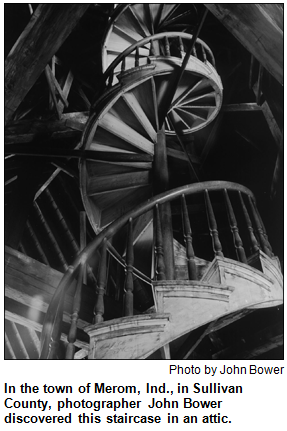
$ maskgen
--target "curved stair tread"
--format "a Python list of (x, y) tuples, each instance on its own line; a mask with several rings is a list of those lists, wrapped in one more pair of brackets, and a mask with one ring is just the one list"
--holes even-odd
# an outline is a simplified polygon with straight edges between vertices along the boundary
[(129, 46), (138, 41), (144, 38), (164, 31), (173, 30), (180, 28), (185, 29), (189, 20), (189, 16), (191, 12), (188, 8), (183, 5), (173, 4), (131, 4), (123, 6), (119, 6), (115, 13), (114, 19), (111, 20), (110, 28), (107, 33), (103, 44), (102, 57), (103, 71), (105, 71), (115, 58)]
[[(95, 156), (107, 151), (114, 154), (114, 163), (123, 168), (117, 171), (113, 165), (105, 164), (107, 171), (101, 175), (103, 169), (96, 160), (81, 163), (81, 188), (85, 207), (92, 224), (97, 229), (105, 227), (104, 220), (113, 221), (112, 214), (123, 214), (124, 208), (131, 207), (127, 204), (128, 196), (124, 202), (117, 198), (117, 206), (122, 204), (122, 208), (112, 211), (109, 197), (105, 199), (102, 194), (107, 193), (111, 196), (111, 192), (129, 190), (134, 195), (134, 188), (139, 186), (145, 188), (144, 193), (138, 194), (144, 198), (152, 197), (152, 187), (145, 187), (153, 184), (148, 171), (153, 167), (137, 164), (136, 160), (129, 171), (123, 161), (117, 161), (117, 154), (138, 155), (146, 155), (153, 158), (159, 127), (159, 119), (165, 114), (168, 95), (170, 88), (170, 81), (181, 62), (178, 58), (175, 62), (162, 57), (154, 62), (155, 68), (151, 70), (145, 70), (142, 76), (137, 72), (132, 76), (126, 77), (127, 81), (121, 87), (120, 85), (99, 101), (95, 107), (95, 112), (91, 118), (84, 133), (83, 144), (84, 149), (96, 152)], [(216, 114), (219, 108), (217, 97), (221, 89), (205, 77), (198, 77), (188, 66), (183, 77), (183, 81), (175, 96), (172, 110), (168, 114), (166, 118), (166, 135), (172, 135), (176, 132), (183, 133), (197, 130), (205, 126)], [(204, 71), (206, 66), (199, 64), (195, 69)], [(181, 158), (180, 163), (185, 163), (185, 159)], [(86, 201), (92, 198), (92, 204)], [(104, 211), (106, 217), (100, 217)], [(146, 191), (151, 191), (148, 197)], [(199, 100), (202, 105), (198, 108)]]

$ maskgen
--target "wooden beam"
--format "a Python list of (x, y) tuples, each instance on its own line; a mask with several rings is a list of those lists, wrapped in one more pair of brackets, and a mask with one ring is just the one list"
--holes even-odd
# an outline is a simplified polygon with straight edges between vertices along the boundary
[[(37, 312), (46, 313), (48, 308), (49, 303), (47, 299), (51, 299), (52, 295), (46, 294), (44, 299), (43, 292), (35, 287), (30, 287), (29, 292), (25, 291), (25, 286), (17, 286), (17, 290), (6, 284), (5, 287), (5, 297), (13, 300), (17, 302), (30, 308), (30, 315), (37, 315)], [(63, 321), (69, 323), (71, 322), (71, 315), (66, 310), (63, 314)], [(78, 327), (83, 329), (88, 323), (79, 318), (78, 323)], [(67, 307), (71, 313), (72, 309), (72, 298), (69, 298), (69, 304), (64, 308), (67, 309)], [(8, 282), (12, 281), (12, 277), (10, 275)]]
[(52, 120), (48, 119), (36, 120), (20, 120), (11, 122), (5, 127), (4, 138), (6, 144), (19, 143), (28, 143), (34, 141), (39, 138), (50, 139), (54, 140), (80, 136), (80, 132), (82, 132), (88, 119), (88, 112), (73, 112), (75, 113), (63, 114), (61, 120)]
[(59, 169), (58, 167), (53, 173), (47, 180), (39, 189), (36, 193), (34, 197), (34, 201), (36, 200), (56, 177), (61, 171), (60, 167)]
[(266, 100), (262, 105), (261, 108), (272, 135), (279, 149), (281, 148), (281, 144), (283, 144), (282, 137), (282, 132), (279, 127), (276, 121), (268, 104)]
[[(73, 82), (74, 76), (71, 70), (68, 73), (65, 83), (63, 87), (63, 94), (67, 99)], [(59, 110), (62, 115), (62, 113), (63, 111), (65, 106), (63, 102), (61, 101), (60, 100), (58, 104), (59, 106)]]
[(22, 353), (24, 357), (24, 359), (30, 359), (30, 358), (25, 345), (23, 341), (16, 325), (15, 322), (11, 321), (11, 328), (13, 333), (13, 337), (16, 342), (17, 342)]
[(204, 4), (242, 44), (282, 85), (283, 83), (283, 5), (279, 4), (214, 3)]
[(45, 71), (46, 80), (47, 80), (49, 88), (51, 101), (50, 105), (55, 107), (56, 112), (58, 120), (59, 119), (61, 119), (61, 115), (59, 111), (58, 104), (55, 91), (55, 88), (51, 75), (53, 75), (51, 70), (49, 66), (46, 66)]
[[(274, 169), (273, 177), (271, 187), (271, 197), (274, 198), (276, 194), (281, 173), (283, 170), (283, 135), (281, 130), (268, 104), (266, 99), (261, 106), (262, 111), (271, 133), (278, 148), (278, 153)], [(258, 83), (254, 83), (253, 90), (256, 96), (258, 92)]]
[(256, 103), (240, 103), (236, 104), (227, 104), (222, 106), (222, 111), (227, 112), (251, 112), (260, 111), (261, 109), (261, 107)]
[[(17, 323), (24, 326), (32, 329), (33, 330), (41, 333), (42, 331), (42, 324), (41, 324), (30, 319), (16, 314), (8, 310), (5, 310), (5, 319), (6, 319), (12, 322)], [(75, 343), (76, 346), (82, 349), (87, 350), (89, 349), (89, 344), (83, 341), (77, 339)], [(67, 335), (62, 333), (61, 336), (61, 340), (63, 341), (67, 341)]]
[(88, 150), (68, 149), (55, 147), (53, 148), (50, 147), (32, 146), (17, 144), (6, 144), (4, 150), (5, 154), (14, 154), (26, 156), (30, 156), (50, 158), (82, 158), (88, 160), (102, 161), (118, 163), (127, 162), (139, 163), (152, 161), (152, 156), (145, 154), (126, 153), (108, 152), (100, 152)]
[[(57, 91), (61, 100), (66, 107), (70, 106), (69, 105), (69, 103), (65, 95), (56, 78), (52, 70), (49, 65), (47, 65), (45, 71), (46, 69), (48, 73), (51, 81), (53, 84), (53, 85)], [(59, 110), (59, 105), (58, 108)]]
[(85, 12), (90, 4), (69, 3), (65, 4), (40, 4), (37, 8), (26, 27), (9, 53), (5, 62), (5, 122), (10, 121), (17, 108), (42, 72), (45, 68), (48, 62), (61, 46), (81, 17)]
[(36, 331), (30, 328), (27, 328), (27, 330), (29, 334), (35, 348), (38, 354), (40, 354), (40, 341), (36, 333)]
[[(5, 349), (6, 347), (11, 357), (11, 359), (17, 359), (13, 350), (12, 346), (6, 333), (5, 331)], [(6, 356), (5, 357), (6, 359)]]
[[(21, 304), (39, 311), (45, 313), (53, 295), (58, 286), (63, 275), (64, 274), (27, 256), (16, 250), (9, 247), (5, 247), (5, 296)], [(83, 296), (81, 312), (83, 321), (90, 321), (92, 316), (92, 309), (90, 309), (91, 294), (91, 290), (85, 286)], [(65, 311), (63, 322), (70, 322), (70, 314), (72, 311), (72, 303), (73, 299), (72, 294), (66, 294), (64, 309)], [(71, 293), (75, 288), (75, 281), (71, 287)]]

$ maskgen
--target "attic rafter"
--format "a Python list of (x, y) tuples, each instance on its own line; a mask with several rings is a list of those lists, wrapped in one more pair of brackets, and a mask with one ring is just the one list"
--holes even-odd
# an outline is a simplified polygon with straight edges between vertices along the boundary
[[(273, 177), (271, 187), (271, 197), (275, 197), (277, 190), (279, 179), (283, 169), (283, 135), (281, 130), (277, 123), (266, 99), (261, 106), (262, 111), (271, 133), (278, 148), (278, 153), (274, 169)], [(255, 83), (253, 87), (254, 95), (259, 94), (258, 83)]]
[(283, 84), (283, 9), (281, 5), (277, 4), (251, 4), (218, 3), (214, 4), (204, 4), (213, 14), (242, 44), (276, 79), (279, 83)]
[(5, 62), (5, 123), (12, 119), (14, 113), (47, 64), (63, 43), (86, 10), (90, 6), (87, 4), (40, 4), (37, 8), (28, 24), (20, 36), (10, 52)]
[(26, 143), (34, 141), (39, 137), (46, 139), (46, 138), (55, 139), (59, 139), (80, 136), (79, 132), (82, 132), (88, 119), (88, 112), (72, 112), (74, 113), (62, 114), (61, 120), (52, 119), (48, 121), (46, 119), (36, 120), (20, 120), (11, 122), (5, 128), (5, 143), (9, 144), (16, 143)]
[(107, 162), (122, 164), (145, 163), (149, 163), (145, 167), (151, 169), (152, 156), (148, 154), (122, 153), (112, 152), (109, 151), (105, 152), (104, 151), (98, 152), (88, 150), (70, 149), (55, 147), (34, 145), (30, 146), (19, 144), (5, 144), (5, 154), (11, 154), (24, 156), (28, 156), (50, 158), (77, 158), (75, 159), (83, 158), (83, 159)]

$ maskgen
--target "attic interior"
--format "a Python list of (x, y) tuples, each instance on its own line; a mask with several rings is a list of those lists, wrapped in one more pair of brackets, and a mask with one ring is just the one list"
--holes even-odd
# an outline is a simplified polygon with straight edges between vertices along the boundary
[[(4, 4), (5, 17), (5, 359), (46, 359), (43, 351), (56, 348), (56, 358), (65, 359), (69, 350), (75, 359), (120, 359), (117, 346), (112, 357), (105, 356), (113, 330), (125, 338), (126, 358), (169, 359), (283, 359), (283, 293), (273, 295), (283, 261), (283, 4), (138, 4), (134, 5), (92, 4)], [(216, 265), (229, 266), (226, 273), (242, 269), (245, 279), (252, 269), (258, 280), (266, 274), (268, 298), (258, 289), (260, 299), (240, 297), (234, 308), (221, 309), (222, 304), (232, 303), (237, 287), (221, 286), (215, 275)], [(78, 258), (77, 271), (74, 263), (83, 248), (101, 239), (106, 244), (97, 247), (86, 263)], [(53, 333), (48, 341), (43, 325), (51, 317), (60, 339), (55, 341)], [(68, 274), (65, 300), (57, 291), (60, 281), (70, 270), (75, 272), (74, 279)], [(132, 212), (139, 204), (146, 207), (132, 223), (123, 226), (121, 220), (133, 218)], [(173, 297), (166, 289), (172, 284), (172, 293), (186, 287), (187, 296)], [(187, 260), (196, 266), (196, 277), (188, 279)], [(223, 311), (213, 314), (204, 295), (214, 295), (209, 302)], [(213, 317), (209, 320), (196, 313), (205, 307)], [(240, 296), (249, 289), (241, 280)], [(145, 328), (139, 336), (132, 325)], [(180, 325), (191, 314), (192, 324)], [(163, 203), (156, 198), (161, 194), (168, 196)], [(194, 251), (185, 257), (192, 241)], [(161, 252), (172, 248), (171, 257)], [(174, 189), (179, 190), (175, 199), (171, 196)], [(165, 298), (161, 309), (160, 294)]]

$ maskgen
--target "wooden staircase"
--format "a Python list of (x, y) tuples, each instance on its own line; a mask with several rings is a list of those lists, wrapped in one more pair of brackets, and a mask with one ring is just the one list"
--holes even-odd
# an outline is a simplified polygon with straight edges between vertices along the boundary
[(222, 257), (217, 257), (212, 261), (199, 281), (181, 280), (166, 280), (153, 282), (155, 298), (155, 313), (132, 316), (115, 319), (96, 325), (90, 325), (84, 329), (90, 336), (89, 359), (145, 359), (161, 348), (165, 348), (163, 355), (163, 359), (170, 359), (169, 344), (200, 327), (210, 324), (210, 331), (218, 327), (226, 326), (243, 317), (248, 310), (261, 309), (281, 305), (283, 300), (283, 280), (281, 271), (276, 260), (268, 257), (261, 251), (252, 257), (261, 265), (261, 271), (247, 265)]
[[(90, 338), (89, 359), (140, 359), (149, 357), (161, 348), (163, 358), (170, 358), (170, 344), (201, 327), (217, 325), (226, 326), (240, 318), (247, 312), (257, 308), (274, 307), (282, 303), (282, 280), (277, 261), (273, 254), (251, 191), (240, 185), (223, 181), (198, 182), (170, 190), (168, 157), (175, 155), (174, 144), (176, 140), (180, 148), (180, 157), (190, 163), (193, 172), (192, 181), (198, 180), (185, 146), (186, 139), (212, 122), (220, 110), (222, 102), (222, 85), (211, 50), (198, 36), (202, 22), (196, 22), (189, 35), (181, 30), (186, 27), (186, 14), (183, 6), (158, 4), (154, 5), (135, 4), (117, 8), (105, 36), (102, 53), (103, 65), (102, 91), (97, 96), (81, 141), (82, 149), (95, 156), (80, 160), (80, 184), (83, 203), (96, 237), (78, 257), (65, 274), (50, 304), (42, 334), (41, 358), (55, 358), (60, 333), (61, 309), (67, 289), (73, 279), (78, 276), (74, 307), (78, 311), (82, 286), (83, 268), (95, 252), (101, 253), (97, 283), (93, 323), (84, 327)], [(154, 299), (154, 307), (137, 310), (135, 306), (136, 286), (143, 281), (148, 284)], [(104, 321), (106, 292), (123, 302), (123, 316)], [(74, 312), (66, 358), (73, 359), (78, 312)], [(143, 250), (148, 250), (149, 263), (141, 273), (137, 267), (144, 258)], [(126, 270), (124, 280), (119, 275), (118, 263)], [(108, 260), (108, 252), (112, 249), (112, 258)], [(177, 214), (176, 205), (182, 209)]]
[[(135, 205), (146, 200), (155, 193), (154, 184), (156, 180), (154, 174), (158, 169), (155, 165), (155, 155), (159, 132), (164, 124), (168, 157), (178, 153), (178, 157), (189, 160), (184, 151), (174, 151), (173, 141), (179, 135), (184, 136), (203, 128), (213, 120), (219, 112), (222, 101), (222, 83), (216, 71), (213, 55), (208, 46), (198, 38), (193, 44), (193, 50), (183, 71), (182, 66), (189, 46), (193, 41), (193, 35), (172, 30), (182, 21), (186, 20), (187, 14), (175, 5), (128, 5), (122, 8), (111, 22), (103, 43), (103, 86), (104, 90), (94, 103), (91, 116), (83, 135), (82, 142), (83, 149), (95, 152), (94, 160), (82, 160), (80, 164), (81, 191), (86, 211), (93, 228), (97, 232)], [(182, 71), (182, 75), (175, 89), (175, 83)]]
[[(93, 324), (88, 325), (83, 329), (90, 335), (90, 346), (89, 357), (94, 359), (131, 358), (147, 358), (161, 348), (165, 358), (169, 358), (169, 345), (198, 329), (207, 325), (214, 329), (232, 324), (253, 310), (278, 307), (283, 301), (283, 283), (279, 261), (273, 254), (251, 192), (244, 187), (237, 184), (224, 182), (207, 182), (193, 184), (161, 194), (138, 206), (114, 221), (97, 235), (95, 239), (80, 255), (64, 276), (49, 306), (42, 335), (42, 354), (51, 357), (57, 344), (56, 339), (61, 333), (59, 322), (61, 318), (61, 306), (65, 293), (81, 267), (99, 250), (101, 254), (99, 266)], [(138, 285), (141, 280), (148, 283), (148, 278), (138, 270), (134, 263), (143, 255), (138, 245), (133, 230), (136, 220), (151, 212), (152, 208), (155, 213), (155, 234), (154, 238), (156, 255), (153, 261), (154, 270), (150, 282), (154, 299), (154, 307), (138, 311), (134, 306)], [(158, 207), (169, 201), (176, 203), (181, 198), (183, 223), (182, 238), (174, 241), (175, 263), (175, 279), (167, 278), (164, 259), (166, 251), (163, 243), (161, 221), (158, 215)], [(119, 262), (113, 259), (106, 260), (108, 244), (121, 232), (126, 237), (125, 260), (125, 279), (112, 279), (109, 275), (117, 273), (116, 269)], [(124, 315), (120, 318), (113, 318), (105, 321), (106, 292), (117, 297), (123, 303)], [(205, 204), (206, 218), (203, 226), (197, 223), (202, 223), (201, 206), (196, 205), (197, 211), (188, 216), (186, 208), (192, 208), (191, 202), (198, 202), (200, 197)], [(194, 240), (200, 226), (203, 232), (197, 240), (193, 242), (190, 226), (197, 226), (194, 232)], [(208, 250), (203, 239), (206, 235), (206, 228), (210, 235)], [(212, 260), (205, 259), (203, 254), (215, 256)], [(81, 284), (81, 271), (78, 276), (78, 289)], [(75, 293), (76, 304), (79, 296)]]
[(149, 36), (167, 31), (181, 31), (183, 32), (196, 22), (196, 10), (191, 10), (190, 5), (168, 4), (127, 4), (117, 8), (114, 13), (104, 39), (102, 55), (103, 71), (127, 48), (142, 39)]

